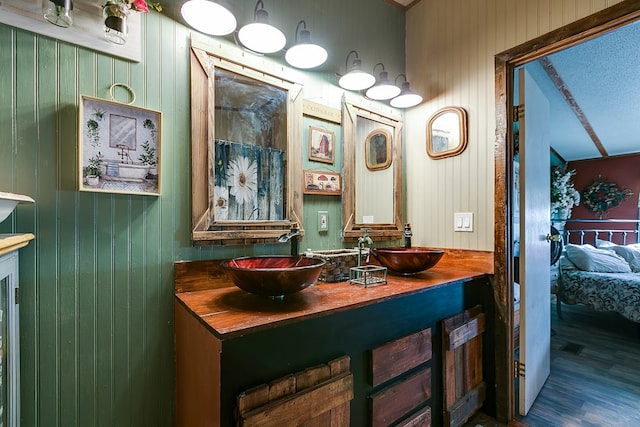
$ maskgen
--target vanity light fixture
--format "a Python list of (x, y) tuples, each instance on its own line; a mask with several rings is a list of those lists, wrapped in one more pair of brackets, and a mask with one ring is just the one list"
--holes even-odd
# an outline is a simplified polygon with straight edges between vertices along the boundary
[[(356, 51), (352, 50), (348, 54), (345, 62), (345, 66), (348, 72), (340, 78), (338, 84), (344, 89), (357, 91), (366, 89), (374, 85), (376, 80), (374, 76), (362, 70), (362, 64)], [(351, 54), (355, 54), (351, 67), (348, 66), (349, 58)]]
[[(311, 42), (310, 33), (306, 28), (306, 22), (302, 19), (296, 26), (295, 45), (289, 48), (285, 55), (286, 62), (297, 68), (306, 69), (314, 68), (324, 63), (328, 57), (327, 51), (322, 47)], [(299, 31), (301, 24), (305, 27), (300, 31)]]
[(366, 97), (375, 100), (386, 100), (391, 99), (397, 96), (401, 93), (401, 89), (397, 86), (391, 83), (388, 78), (388, 73), (385, 69), (383, 63), (377, 63), (373, 69), (374, 73), (377, 66), (381, 66), (382, 70), (379, 75), (379, 77), (374, 86), (370, 87), (366, 92)]
[(181, 15), (189, 26), (203, 33), (216, 36), (223, 36), (231, 33), (236, 29), (237, 23), (235, 16), (227, 9), (223, 6), (215, 2), (208, 0), (188, 0), (181, 6)]
[(406, 79), (406, 75), (400, 73), (396, 78), (396, 82), (399, 76), (403, 76), (405, 81), (402, 84), (402, 88), (400, 93), (397, 97), (393, 98), (390, 102), (391, 106), (398, 108), (407, 108), (412, 107), (421, 103), (424, 98), (411, 90), (409, 83)]
[[(286, 44), (286, 37), (280, 30), (268, 24), (268, 14), (264, 7), (263, 0), (257, 0), (254, 10), (254, 22), (246, 25), (241, 28), (238, 33), (238, 37), (241, 43), (247, 48), (253, 51), (264, 54), (277, 52), (283, 49)], [(258, 9), (259, 4), (261, 8)]]

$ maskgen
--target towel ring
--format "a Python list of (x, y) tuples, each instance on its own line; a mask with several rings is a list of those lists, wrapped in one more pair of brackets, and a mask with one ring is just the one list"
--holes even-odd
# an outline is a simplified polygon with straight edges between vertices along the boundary
[(111, 85), (109, 89), (109, 93), (113, 101), (120, 102), (115, 99), (114, 92), (114, 88), (117, 87), (121, 87), (127, 90), (130, 96), (130, 102), (126, 103), (126, 105), (130, 105), (134, 103), (136, 99), (136, 96), (134, 91), (129, 85), (122, 83), (115, 83)]

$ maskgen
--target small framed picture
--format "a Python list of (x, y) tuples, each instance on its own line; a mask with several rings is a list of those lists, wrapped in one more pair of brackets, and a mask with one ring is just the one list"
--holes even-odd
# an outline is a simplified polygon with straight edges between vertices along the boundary
[(308, 148), (309, 146), (309, 160), (332, 164), (334, 163), (334, 133), (323, 129), (310, 126), (309, 131)]
[(155, 111), (81, 95), (79, 111), (79, 191), (86, 191), (150, 195), (160, 195), (161, 112)]
[(306, 170), (304, 173), (304, 194), (335, 195), (340, 195), (342, 190), (341, 185), (341, 178), (340, 174), (336, 172), (318, 171), (312, 171)]

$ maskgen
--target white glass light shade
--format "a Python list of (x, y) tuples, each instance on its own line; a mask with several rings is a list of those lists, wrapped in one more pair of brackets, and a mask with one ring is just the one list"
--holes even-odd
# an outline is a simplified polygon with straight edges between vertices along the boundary
[(238, 37), (241, 43), (250, 50), (261, 53), (272, 53), (277, 52), (283, 49), (286, 43), (286, 37), (280, 30), (268, 24), (259, 22), (255, 22), (244, 26), (238, 31)]
[(408, 81), (402, 84), (402, 89), (400, 95), (394, 98), (390, 101), (390, 105), (396, 108), (407, 108), (412, 107), (421, 103), (423, 99), (423, 97), (415, 93), (410, 90)]
[(190, 26), (200, 32), (216, 36), (223, 36), (231, 33), (236, 29), (237, 23), (235, 16), (229, 10), (218, 4), (208, 0), (189, 0), (181, 6), (181, 15)]
[(390, 101), (391, 106), (398, 108), (407, 108), (412, 107), (421, 103), (423, 99), (420, 95), (413, 93), (408, 94), (400, 95)]
[(366, 93), (367, 97), (374, 100), (387, 100), (395, 97), (400, 94), (400, 88), (394, 85), (390, 84), (385, 84), (381, 85), (376, 85), (368, 89)]
[(395, 97), (401, 93), (401, 89), (398, 87), (390, 83), (388, 79), (388, 73), (384, 71), (380, 73), (380, 78), (375, 85), (368, 89), (366, 93), (367, 97), (374, 100), (387, 100)]
[(324, 63), (328, 57), (327, 51), (321, 46), (311, 43), (300, 43), (288, 49), (285, 55), (286, 62), (294, 67), (304, 69), (308, 69), (316, 67)]
[(375, 77), (370, 74), (360, 70), (356, 70), (348, 73), (342, 76), (339, 80), (339, 84), (342, 88), (355, 91), (362, 90), (366, 89), (372, 86), (375, 82)]

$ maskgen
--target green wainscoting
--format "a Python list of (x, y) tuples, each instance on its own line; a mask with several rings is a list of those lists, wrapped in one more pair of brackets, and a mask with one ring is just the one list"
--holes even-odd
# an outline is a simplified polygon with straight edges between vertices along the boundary
[[(30, 195), (36, 200), (35, 205), (23, 205), (1, 228), (7, 231), (36, 233), (36, 240), (21, 252), (21, 410), (22, 426), (173, 425), (173, 364), (172, 261), (178, 258), (213, 257), (212, 248), (191, 249), (187, 224), (182, 225), (190, 215), (189, 178), (189, 119), (188, 78), (188, 32), (182, 27), (151, 13), (145, 24), (144, 62), (130, 63), (7, 26), (0, 26), (1, 62), (4, 72), (0, 82), (0, 116), (2, 131), (0, 147), (0, 188)], [(78, 105), (80, 94), (109, 99), (109, 87), (116, 82), (128, 83), (137, 93), (136, 105), (163, 111), (163, 197), (77, 192)]]
[[(191, 209), (189, 63), (190, 30), (165, 15), (152, 12), (142, 18), (142, 62), (133, 63), (5, 25), (0, 27), (0, 190), (25, 194), (35, 198), (35, 205), (19, 205), (15, 213), (0, 225), (0, 232), (33, 232), (37, 237), (20, 253), (21, 389), (22, 426), (170, 426), (174, 424), (174, 370), (173, 263), (179, 260), (228, 258), (233, 256), (288, 252), (287, 245), (192, 247), (190, 239)], [(122, 82), (133, 88), (137, 97), (134, 105), (162, 112), (161, 197), (78, 191), (78, 105), (81, 94), (110, 100), (109, 86)], [(323, 249), (341, 247), (340, 230), (341, 207), (340, 196), (305, 196), (304, 222), (309, 224), (301, 248)], [(317, 210), (329, 210), (330, 230), (325, 234), (317, 233)], [(386, 43), (404, 50), (404, 18), (393, 20), (402, 24), (402, 30)], [(128, 93), (115, 90), (117, 101), (128, 102)], [(364, 33), (354, 36), (366, 45), (368, 36)], [(341, 171), (341, 158), (337, 155), (334, 170)], [(388, 7), (376, 8), (378, 14), (388, 14)], [(340, 138), (340, 127), (335, 125), (337, 142)], [(387, 31), (378, 37), (389, 38)]]

